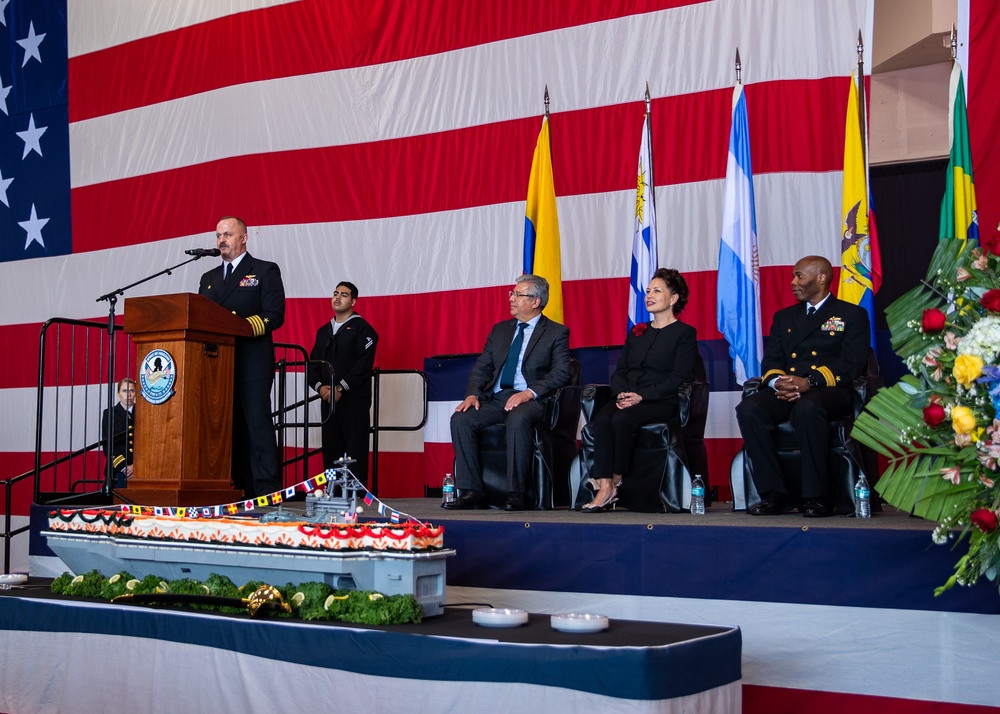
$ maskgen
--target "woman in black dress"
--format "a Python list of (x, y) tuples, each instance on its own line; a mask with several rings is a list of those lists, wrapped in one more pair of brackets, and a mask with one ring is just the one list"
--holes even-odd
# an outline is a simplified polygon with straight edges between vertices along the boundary
[(594, 440), (594, 475), (599, 488), (593, 500), (580, 510), (591, 513), (609, 510), (617, 500), (617, 488), (629, 471), (635, 439), (640, 427), (646, 424), (668, 422), (679, 417), (678, 387), (693, 380), (697, 351), (696, 329), (677, 319), (687, 303), (689, 292), (684, 278), (677, 270), (661, 268), (657, 270), (646, 291), (645, 305), (651, 317), (650, 322), (637, 324), (627, 337), (619, 362), (611, 380), (612, 402), (603, 407), (590, 425)]

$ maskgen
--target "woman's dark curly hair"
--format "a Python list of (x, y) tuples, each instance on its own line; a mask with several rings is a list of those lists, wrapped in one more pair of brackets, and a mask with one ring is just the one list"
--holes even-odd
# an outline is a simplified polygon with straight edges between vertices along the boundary
[(651, 279), (661, 279), (666, 285), (669, 290), (678, 297), (677, 301), (673, 307), (673, 314), (678, 315), (682, 312), (688, 301), (689, 297), (689, 290), (686, 282), (680, 272), (675, 269), (663, 268), (659, 268), (655, 273)]

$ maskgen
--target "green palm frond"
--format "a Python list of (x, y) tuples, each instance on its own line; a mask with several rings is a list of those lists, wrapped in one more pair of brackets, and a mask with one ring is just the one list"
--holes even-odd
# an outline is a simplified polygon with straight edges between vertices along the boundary
[(902, 385), (908, 383), (915, 378), (907, 376), (897, 385), (879, 390), (873, 397), (855, 423), (852, 434), (858, 441), (886, 457), (904, 456), (912, 451), (910, 431), (921, 429), (924, 425), (920, 412), (913, 406), (913, 396), (905, 391)]
[(972, 250), (979, 244), (975, 241), (953, 241), (941, 241), (933, 256), (925, 279), (922, 284), (910, 290), (886, 308), (885, 313), (891, 334), (891, 342), (894, 352), (903, 359), (922, 352), (927, 348), (927, 340), (921, 332), (909, 326), (914, 323), (920, 324), (924, 310), (936, 308), (946, 313), (955, 310), (952, 297), (940, 287), (933, 287), (949, 280), (942, 281), (942, 276), (955, 276), (959, 266), (965, 266), (972, 260)]
[[(873, 397), (855, 423), (852, 434), (856, 440), (886, 458), (889, 464), (875, 487), (888, 503), (927, 519), (938, 520), (954, 512), (955, 505), (966, 501), (979, 487), (970, 478), (975, 455), (964, 452), (924, 422), (922, 410), (936, 386), (928, 380), (929, 371), (920, 376), (906, 375), (894, 386), (882, 389)], [(948, 315), (948, 323), (964, 335), (963, 326), (976, 317), (967, 314), (969, 303), (955, 297), (964, 290), (957, 282), (958, 268), (970, 265), (976, 242), (941, 241), (932, 258), (925, 281), (892, 303), (885, 312), (892, 337), (893, 350), (903, 359), (922, 359), (931, 347), (940, 343), (940, 337), (925, 335), (920, 327), (924, 310), (936, 308)], [(956, 466), (963, 467), (962, 481), (958, 486), (943, 477), (942, 471)]]
[(938, 294), (923, 286), (919, 286), (909, 291), (889, 306), (885, 311), (888, 326), (891, 332), (891, 343), (894, 352), (904, 359), (927, 348), (925, 337), (921, 332), (910, 327), (912, 323), (920, 324), (924, 310), (934, 308), (943, 309), (947, 301)]
[(976, 488), (972, 483), (965, 488), (953, 484), (942, 476), (942, 470), (954, 465), (959, 449), (952, 447), (932, 447), (928, 445), (928, 428), (922, 418), (920, 410), (914, 406), (914, 396), (902, 386), (917, 381), (912, 377), (907, 377), (899, 384), (881, 390), (876, 394), (856, 421), (852, 434), (857, 441), (886, 457), (889, 463), (876, 485), (876, 489), (888, 503), (926, 519), (939, 520), (943, 513), (950, 513), (955, 504), (965, 499), (967, 491)]
[(966, 481), (956, 485), (942, 477), (942, 471), (952, 465), (953, 461), (949, 456), (914, 454), (909, 457), (895, 460), (876, 485), (876, 489), (888, 503), (928, 520), (939, 521), (954, 512), (955, 507), (966, 501), (969, 494), (977, 490), (977, 484)]

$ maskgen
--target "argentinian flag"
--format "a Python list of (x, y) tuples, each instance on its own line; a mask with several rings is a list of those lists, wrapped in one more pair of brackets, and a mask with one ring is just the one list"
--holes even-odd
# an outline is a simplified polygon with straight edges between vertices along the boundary
[(717, 297), (717, 326), (729, 345), (737, 381), (742, 384), (749, 377), (761, 375), (762, 337), (760, 307), (759, 255), (758, 251), (747, 109), (742, 84), (738, 84), (734, 91), (732, 120), (725, 188), (718, 272)]

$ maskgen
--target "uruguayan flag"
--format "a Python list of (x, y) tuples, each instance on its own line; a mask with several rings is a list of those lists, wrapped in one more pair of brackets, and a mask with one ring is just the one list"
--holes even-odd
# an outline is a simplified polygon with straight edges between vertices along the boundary
[(759, 257), (758, 250), (747, 107), (741, 84), (734, 89), (732, 120), (726, 178), (719, 259), (717, 293), (717, 322), (719, 330), (730, 345), (729, 352), (732, 358), (737, 381), (743, 383), (748, 377), (759, 376), (761, 372), (762, 340), (760, 305)]
[(648, 113), (644, 119), (638, 165), (636, 195), (634, 228), (630, 277), (628, 320), (629, 331), (635, 325), (650, 320), (645, 305), (645, 291), (657, 267), (657, 246), (650, 118)]

